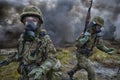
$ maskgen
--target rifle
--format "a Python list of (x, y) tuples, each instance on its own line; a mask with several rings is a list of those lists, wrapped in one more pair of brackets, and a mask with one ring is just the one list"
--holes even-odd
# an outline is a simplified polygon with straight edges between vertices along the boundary
[(15, 58), (15, 57), (17, 53), (10, 53), (8, 58), (0, 62), (0, 67), (5, 66), (3, 65), (7, 65), (16, 59)]
[(91, 10), (91, 9), (93, 1), (93, 0), (90, 1), (90, 6), (88, 10), (85, 23), (85, 27), (83, 33), (83, 35), (86, 31), (91, 18), (91, 12), (90, 14)]

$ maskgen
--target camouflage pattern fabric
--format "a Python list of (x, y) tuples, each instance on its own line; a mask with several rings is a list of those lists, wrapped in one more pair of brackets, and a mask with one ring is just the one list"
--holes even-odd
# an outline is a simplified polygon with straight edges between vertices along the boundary
[[(93, 52), (90, 51), (91, 48), (93, 43), (94, 43), (94, 39), (95, 35), (90, 36), (92, 35), (88, 32), (87, 31), (84, 35), (84, 37), (82, 37), (80, 36), (77, 41), (77, 46), (76, 44), (77, 48), (77, 53), (76, 54), (77, 60), (77, 64), (76, 65), (72, 70), (74, 73), (79, 70), (84, 69), (88, 72), (88, 80), (96, 80), (94, 69), (92, 67), (88, 59), (89, 55)], [(81, 48), (85, 43), (87, 43), (85, 46), (87, 47)]]
[[(47, 78), (49, 80), (60, 80), (60, 78), (61, 74), (59, 68), (60, 70), (60, 66), (61, 65), (57, 66), (57, 69), (53, 67), (58, 64), (56, 64), (58, 60), (56, 58), (56, 51), (48, 35), (46, 35), (42, 37), (41, 36), (34, 38), (36, 39), (32, 42), (26, 42), (24, 43), (22, 36), (21, 34), (21, 38), (19, 40), (18, 54), (16, 55), (18, 59), (16, 59), (20, 61), (20, 65), (19, 66), (18, 71), (21, 75), (21, 77), (20, 78), (28, 80), (30, 79), (31, 80), (44, 80), (45, 77), (45, 79)], [(36, 48), (38, 45), (39, 43), (40, 45), (39, 49), (37, 53), (33, 53)], [(49, 76), (50, 75), (52, 76)]]
[(104, 21), (101, 17), (97, 16), (95, 16), (92, 21), (96, 23), (102, 27), (104, 25)]
[[(22, 14), (20, 15), (20, 19), (23, 24), (24, 22), (25, 17), (30, 16), (36, 17), (40, 20), (38, 24), (39, 26), (39, 27), (36, 32), (35, 31), (36, 36), (35, 40), (32, 42), (25, 42), (24, 43), (23, 36), (22, 34), (19, 40), (18, 53), (17, 57), (20, 62), (20, 67), (19, 65), (18, 71), (21, 75), (21, 76), (23, 79), (26, 78), (29, 80), (43, 80), (47, 79), (48, 80), (60, 80), (61, 75), (60, 68), (61, 65), (60, 64), (56, 57), (56, 51), (54, 46), (51, 41), (49, 36), (48, 35), (44, 35), (45, 31), (42, 31), (41, 28), (41, 24), (43, 24), (43, 19), (42, 14), (40, 9), (34, 6), (30, 5), (31, 6), (26, 6), (23, 10)], [(48, 76), (49, 75), (51, 76)]]
[(38, 8), (32, 5), (28, 6), (26, 6), (23, 10), (23, 11), (20, 16), (20, 19), (23, 24), (24, 22), (24, 18), (27, 16), (33, 16), (38, 17), (41, 22), (42, 23), (43, 23), (43, 19), (41, 10)]

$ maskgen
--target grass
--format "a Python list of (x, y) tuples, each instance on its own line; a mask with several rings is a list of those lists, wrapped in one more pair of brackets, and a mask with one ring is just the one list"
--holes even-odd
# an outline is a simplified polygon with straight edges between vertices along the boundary
[[(67, 71), (71, 70), (76, 63), (76, 58), (74, 53), (75, 49), (72, 50), (72, 48), (62, 48), (58, 50), (57, 55), (58, 59), (61, 61), (62, 67), (61, 66), (63, 74), (65, 74), (65, 78), (66, 76), (68, 79)], [(120, 63), (115, 63), (118, 61), (120, 61), (120, 54), (116, 54), (110, 55), (99, 50), (95, 48), (94, 49), (94, 53), (90, 58), (90, 59), (101, 63), (105, 65), (105, 66), (109, 66), (110, 68), (110, 66), (115, 67), (113, 66), (118, 66)], [(17, 80), (19, 76), (18, 72), (17, 74), (17, 70), (18, 64), (16, 63), (11, 63), (8, 65), (0, 68), (0, 80)], [(85, 72), (78, 71), (74, 76), (75, 80), (86, 80), (87, 78), (87, 76)], [(6, 58), (8, 56), (0, 56), (0, 61)], [(116, 62), (111, 62), (114, 61)], [(107, 62), (108, 61), (110, 62)]]
[[(18, 75), (17, 70), (18, 64), (16, 63), (9, 63), (11, 64), (1, 67), (0, 68), (0, 80), (18, 80), (19, 74)], [(0, 61), (6, 58), (6, 56), (1, 56), (0, 59)]]
[(90, 57), (90, 59), (101, 63), (105, 65), (103, 66), (115, 67), (120, 65), (120, 55), (115, 53), (114, 53), (111, 55), (101, 51), (99, 49), (95, 48), (94, 48), (93, 52), (95, 53)]

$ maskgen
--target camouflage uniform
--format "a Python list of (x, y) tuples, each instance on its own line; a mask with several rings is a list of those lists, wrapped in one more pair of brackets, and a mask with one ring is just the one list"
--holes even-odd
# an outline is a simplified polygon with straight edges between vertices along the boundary
[[(60, 66), (59, 63), (57, 60), (55, 54), (56, 54), (55, 49), (48, 35), (40, 35), (40, 36), (35, 38), (35, 40), (31, 43), (27, 42), (29, 43), (24, 43), (23, 41), (22, 34), (21, 37), (19, 40), (18, 54), (16, 56), (17, 60), (19, 60), (20, 61), (18, 69), (19, 74), (21, 74), (20, 80), (34, 80), (35, 77), (31, 75), (30, 76), (27, 74), (31, 73), (35, 73), (35, 76), (38, 77), (39, 76), (41, 78), (37, 80), (44, 80), (47, 76), (48, 80), (61, 80), (59, 79), (61, 74), (59, 71)], [(39, 45), (39, 51), (38, 49), (37, 53), (32, 53), (32, 51), (34, 51)], [(58, 62), (58, 64), (56, 64), (57, 62)], [(38, 74), (38, 76), (36, 75)]]
[[(103, 51), (108, 53), (112, 53), (113, 51), (113, 49), (108, 48), (104, 46), (100, 33), (100, 31), (97, 32), (95, 28), (99, 27), (98, 26), (102, 27), (104, 23), (103, 19), (101, 17), (95, 16), (97, 17), (94, 17), (92, 21), (88, 26), (87, 31), (83, 34), (85, 35), (82, 35), (78, 38), (76, 42), (78, 43), (76, 44), (77, 50), (77, 54), (76, 52), (77, 61), (78, 61), (75, 67), (70, 71), (68, 71), (68, 74), (71, 78), (73, 78), (73, 74), (77, 71), (83, 69), (85, 69), (88, 73), (88, 80), (96, 80), (95, 75), (95, 73), (88, 59), (88, 57), (92, 54), (92, 50), (95, 45), (98, 49), (99, 49)], [(70, 79), (72, 80), (74, 79), (72, 79)]]
[[(49, 36), (46, 33), (46, 31), (41, 29), (40, 24), (38, 29), (35, 33), (35, 39), (32, 41), (25, 41), (24, 37), (24, 33), (23, 35), (22, 33), (18, 41), (18, 51), (14, 57), (14, 59), (12, 58), (7, 59), (7, 61), (18, 61), (19, 63), (18, 72), (20, 75), (20, 76), (19, 80), (62, 80), (60, 79), (61, 77), (60, 67), (61, 65), (60, 63), (58, 59), (57, 61), (56, 55), (56, 51), (54, 45), (53, 45), (51, 40)], [(21, 23), (22, 21), (25, 25), (24, 20), (24, 18), (27, 16), (34, 16), (39, 18), (41, 25), (43, 22), (42, 15), (40, 10), (37, 8), (33, 6), (29, 6), (25, 7), (22, 14), (21, 15)]]

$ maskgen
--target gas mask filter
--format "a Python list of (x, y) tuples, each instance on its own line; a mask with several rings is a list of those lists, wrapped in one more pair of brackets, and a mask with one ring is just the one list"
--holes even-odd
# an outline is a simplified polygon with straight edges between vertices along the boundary
[(24, 36), (23, 36), (25, 41), (33, 41), (35, 38), (35, 32), (37, 28), (37, 25), (36, 27), (32, 21), (29, 21), (28, 24), (25, 25), (24, 30), (25, 28)]

